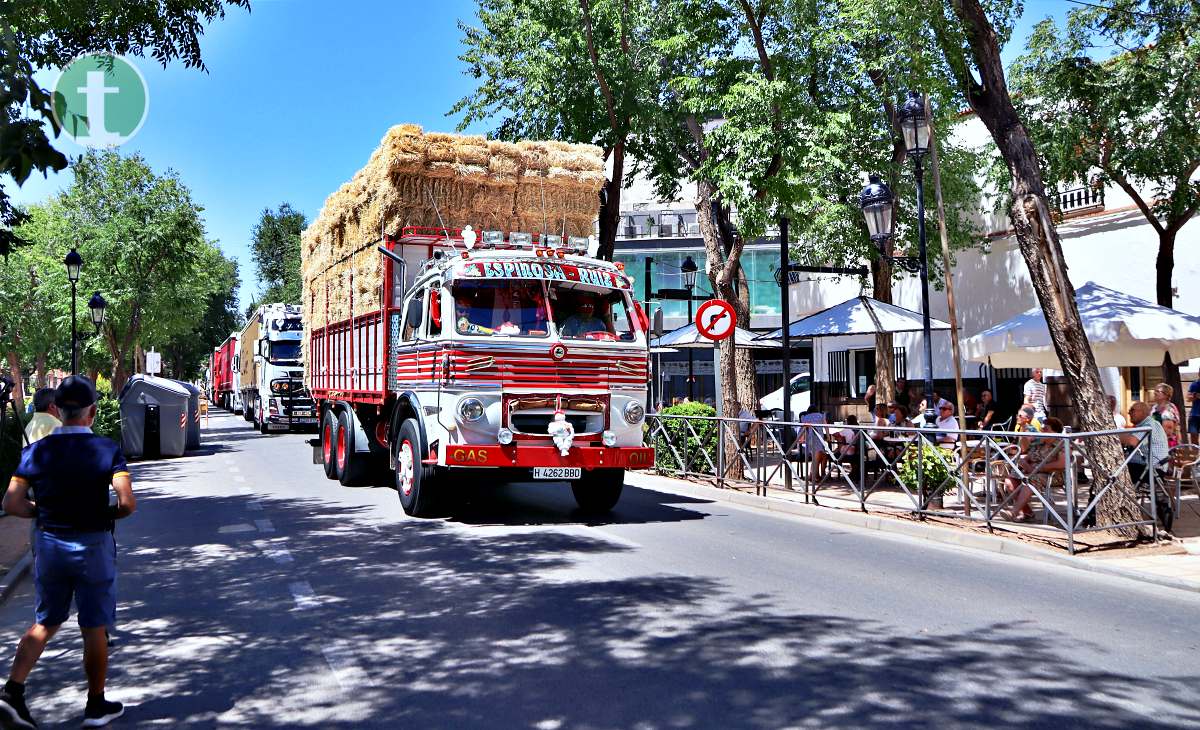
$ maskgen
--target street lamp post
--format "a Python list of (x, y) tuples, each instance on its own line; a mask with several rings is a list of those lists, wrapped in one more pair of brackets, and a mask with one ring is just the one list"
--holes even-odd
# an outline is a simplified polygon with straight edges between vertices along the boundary
[(88, 306), (90, 311), (91, 319), (95, 329), (95, 333), (98, 334), (105, 321), (105, 315), (107, 303), (99, 291), (95, 291), (89, 300)]
[(871, 175), (869, 184), (860, 193), (860, 202), (871, 239), (879, 249), (881, 256), (910, 272), (919, 274), (922, 294), (922, 320), (924, 360), (924, 390), (926, 405), (923, 418), (925, 427), (932, 427), (935, 422), (936, 405), (933, 401), (933, 376), (926, 237), (924, 211), (922, 158), (929, 150), (930, 130), (929, 121), (925, 114), (923, 97), (920, 93), (910, 91), (907, 98), (898, 111), (899, 121), (908, 155), (913, 159), (917, 191), (918, 253), (917, 257), (895, 257), (886, 255), (886, 241), (893, 236), (893, 194), (877, 175)]
[[(693, 295), (697, 277), (698, 267), (689, 254), (681, 266), (682, 282), (684, 287), (688, 292), (688, 322), (692, 323), (694, 318), (693, 309)], [(694, 357), (692, 348), (688, 348), (688, 386), (689, 400), (695, 403), (694, 366)]]
[(67, 269), (67, 273), (71, 286), (71, 373), (75, 376), (78, 372), (78, 345), (76, 317), (76, 288), (83, 262), (82, 258), (73, 246), (63, 261)]

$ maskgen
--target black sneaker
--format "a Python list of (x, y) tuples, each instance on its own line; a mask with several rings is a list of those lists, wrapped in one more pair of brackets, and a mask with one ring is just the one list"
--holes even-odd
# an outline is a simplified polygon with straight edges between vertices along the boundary
[(25, 703), (24, 697), (10, 692), (6, 689), (0, 689), (0, 726), (6, 729), (13, 728), (20, 728), (29, 729), (36, 728), (37, 724), (33, 719)]
[(124, 709), (122, 703), (101, 699), (96, 701), (89, 700), (86, 707), (82, 727), (102, 727), (123, 715)]

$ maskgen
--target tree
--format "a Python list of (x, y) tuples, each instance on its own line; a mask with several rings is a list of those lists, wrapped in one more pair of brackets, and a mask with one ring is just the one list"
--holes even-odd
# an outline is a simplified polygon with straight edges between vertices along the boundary
[(171, 376), (177, 379), (190, 380), (199, 376), (203, 364), (211, 355), (214, 349), (228, 337), (231, 332), (238, 331), (244, 323), (238, 308), (237, 292), (240, 285), (237, 262), (225, 256), (213, 246), (205, 252), (210, 260), (204, 267), (211, 272), (215, 286), (207, 298), (204, 313), (198, 325), (189, 332), (175, 336), (162, 349), (164, 356), (164, 367)]
[(102, 152), (88, 151), (73, 164), (74, 181), (61, 195), (47, 203), (48, 221), (41, 227), (24, 226), (17, 232), (25, 238), (39, 237), (52, 257), (61, 260), (69, 241), (75, 241), (86, 263), (87, 280), (80, 291), (100, 290), (108, 302), (106, 321), (95, 347), (103, 346), (109, 354), (114, 392), (119, 392), (138, 360), (143, 344), (165, 344), (177, 335), (191, 331), (203, 315), (210, 294), (226, 285), (214, 246), (205, 239), (199, 208), (173, 171), (157, 176), (139, 155), (125, 156), (111, 150)]
[(460, 131), (473, 122), (498, 118), (493, 134), (504, 140), (551, 139), (598, 144), (613, 168), (601, 194), (605, 202), (600, 221), (600, 258), (611, 259), (620, 215), (620, 202), (631, 138), (652, 106), (656, 90), (651, 82), (655, 69), (651, 0), (481, 0), (477, 13), (481, 28), (459, 23), (466, 49), (460, 59), (469, 65), (467, 73), (479, 81), (475, 92), (456, 103), (449, 113), (463, 115)]
[[(36, 69), (61, 67), (83, 53), (148, 56), (164, 66), (177, 59), (190, 68), (204, 68), (199, 42), (206, 23), (224, 17), (225, 5), (249, 8), (249, 0), (181, 0), (165, 3), (154, 0), (50, 0), (46, 2), (8, 2), (0, 4), (0, 154), (0, 174), (8, 173), (21, 186), (34, 169), (41, 172), (64, 169), (69, 161), (51, 145), (45, 126), (49, 125), (54, 136), (61, 131), (52, 112), (52, 96), (32, 78)], [(12, 229), (24, 222), (19, 211), (12, 207), (8, 195), (0, 185), (0, 224)], [(21, 240), (15, 232), (0, 227), (0, 256)], [(27, 117), (24, 110), (27, 104), (32, 116)]]
[[(1093, 354), (1080, 319), (1073, 286), (1067, 274), (1061, 246), (1048, 201), (1034, 144), (1011, 98), (999, 50), (1011, 29), (1011, 4), (992, 3), (992, 18), (978, 0), (952, 0), (929, 19), (941, 50), (959, 87), (963, 89), (973, 110), (988, 129), (1008, 169), (1011, 180), (1009, 217), (1062, 367), (1069, 384), (1083, 431), (1111, 430), (1113, 424)], [(1101, 437), (1088, 440), (1089, 457), (1098, 474), (1117, 474), (1114, 486), (1103, 494), (1098, 507), (1100, 524), (1124, 524), (1142, 519), (1134, 490), (1123, 466), (1124, 456), (1116, 437)], [(1133, 538), (1142, 534), (1137, 528), (1120, 528), (1119, 534)]]
[(252, 232), (251, 251), (255, 263), (258, 279), (267, 288), (257, 299), (262, 302), (299, 304), (301, 299), (300, 260), (300, 235), (308, 224), (306, 217), (285, 202), (275, 211), (264, 209)]
[[(1172, 285), (1176, 234), (1200, 209), (1200, 180), (1193, 179), (1200, 166), (1200, 109), (1194, 101), (1200, 97), (1200, 45), (1193, 32), (1200, 21), (1200, 6), (1192, 0), (1162, 0), (1151, 3), (1122, 0), (1103, 6), (1085, 6), (1071, 11), (1062, 30), (1049, 18), (1035, 26), (1025, 54), (1015, 63), (1012, 75), (1018, 108), (1038, 149), (1046, 182), (1056, 187), (1119, 185), (1131, 198), (1157, 234), (1156, 299), (1161, 306), (1174, 308)], [(1177, 406), (1184, 408), (1178, 368), (1168, 357), (1164, 361), (1164, 377), (1174, 387)], [(1109, 58), (1094, 58), (1097, 41), (1105, 41), (1127, 50)]]

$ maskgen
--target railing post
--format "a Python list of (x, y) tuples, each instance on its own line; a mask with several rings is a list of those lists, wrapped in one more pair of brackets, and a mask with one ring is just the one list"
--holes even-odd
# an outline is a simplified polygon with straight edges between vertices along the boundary
[(725, 484), (725, 451), (724, 447), (725, 427), (726, 423), (724, 418), (717, 419), (717, 455), (718, 487), (724, 488)]
[(865, 513), (865, 475), (866, 459), (865, 455), (867, 447), (865, 435), (864, 431), (855, 429), (857, 449), (859, 458), (859, 463), (857, 484), (860, 503), (860, 510)]

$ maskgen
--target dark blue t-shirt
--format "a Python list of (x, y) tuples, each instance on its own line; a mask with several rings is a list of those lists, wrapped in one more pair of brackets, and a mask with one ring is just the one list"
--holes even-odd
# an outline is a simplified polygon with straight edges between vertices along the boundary
[(93, 434), (88, 431), (68, 429), (65, 433), (60, 429), (24, 449), (14, 477), (25, 481), (32, 487), (37, 508), (37, 519), (40, 527), (47, 531), (97, 532), (111, 530), (112, 522), (109, 510), (109, 486), (116, 475), (129, 473), (121, 447), (110, 439)]
[(1192, 401), (1190, 416), (1193, 417), (1200, 418), (1200, 379), (1192, 382), (1189, 388), (1189, 393), (1196, 395)]

